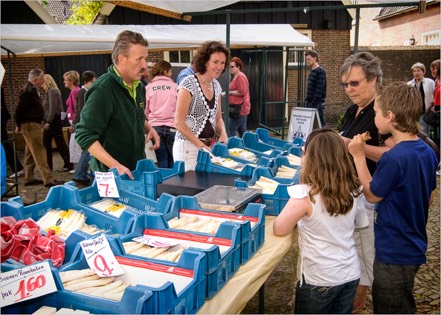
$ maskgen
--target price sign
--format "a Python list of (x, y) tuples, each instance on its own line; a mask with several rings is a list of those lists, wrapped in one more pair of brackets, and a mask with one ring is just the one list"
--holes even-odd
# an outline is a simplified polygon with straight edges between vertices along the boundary
[(102, 235), (96, 238), (82, 241), (81, 240), (80, 244), (88, 264), (92, 270), (94, 270), (97, 275), (101, 277), (105, 277), (116, 276), (124, 274), (124, 270), (120, 266), (115, 257), (105, 236)]
[(51, 272), (49, 263), (45, 261), (40, 263), (29, 266), (19, 269), (1, 273), (0, 276), (0, 291), (1, 295), (0, 306), (1, 307), (42, 296), (57, 291), (57, 289)]
[(139, 237), (133, 238), (133, 241), (139, 242), (153, 247), (173, 247), (179, 244), (180, 244), (180, 242), (176, 240), (167, 240), (155, 237), (144, 235)]
[(120, 198), (119, 194), (115, 180), (114, 173), (112, 172), (95, 172), (95, 177), (97, 184), (99, 195), (101, 197), (109, 197)]

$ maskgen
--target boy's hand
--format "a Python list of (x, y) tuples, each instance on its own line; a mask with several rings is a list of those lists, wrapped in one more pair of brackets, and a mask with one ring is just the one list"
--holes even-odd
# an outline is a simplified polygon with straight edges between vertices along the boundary
[(362, 134), (357, 134), (359, 135), (354, 136), (348, 146), (348, 149), (351, 155), (355, 158), (359, 157), (361, 158), (365, 158), (365, 141)]

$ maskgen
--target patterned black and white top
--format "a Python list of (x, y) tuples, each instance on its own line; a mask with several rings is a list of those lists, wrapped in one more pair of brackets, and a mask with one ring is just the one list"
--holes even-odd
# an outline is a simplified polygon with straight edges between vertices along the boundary
[[(199, 136), (204, 129), (206, 122), (209, 121), (212, 125), (213, 129), (216, 130), (216, 117), (220, 104), (218, 104), (219, 96), (222, 91), (220, 84), (216, 79), (213, 79), (214, 93), (214, 107), (210, 109), (198, 80), (195, 75), (191, 75), (182, 80), (177, 90), (184, 88), (189, 91), (191, 95), (191, 101), (188, 114), (185, 122), (194, 135)], [(186, 140), (186, 138), (177, 130), (175, 138), (177, 140)]]

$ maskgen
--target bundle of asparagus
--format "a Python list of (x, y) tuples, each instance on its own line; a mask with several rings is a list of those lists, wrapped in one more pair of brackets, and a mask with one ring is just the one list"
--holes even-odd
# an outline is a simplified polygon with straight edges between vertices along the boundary
[(36, 222), (40, 227), (43, 230), (47, 232), (49, 230), (54, 230), (56, 234), (63, 238), (67, 238), (72, 232), (76, 230), (80, 230), (86, 233), (91, 234), (97, 233), (101, 231), (94, 226), (89, 225), (85, 223), (86, 217), (83, 213), (72, 209), (66, 210), (50, 210), (41, 218)]
[(150, 258), (166, 260), (175, 262), (178, 261), (182, 253), (185, 248), (182, 246), (178, 245), (171, 247), (152, 247), (138, 242), (132, 241), (122, 243), (127, 254), (137, 255), (140, 256)]
[(288, 154), (287, 158), (290, 164), (293, 165), (301, 165), (301, 157), (295, 156), (297, 155), (289, 154)]
[(183, 217), (179, 218), (175, 217), (168, 222), (170, 228), (195, 231), (212, 234), (216, 234), (219, 227), (222, 222), (211, 218), (205, 218), (205, 219), (195, 216), (190, 217)]
[(230, 148), (232, 149), (228, 149), (229, 154), (232, 156), (247, 160), (248, 161), (255, 163), (259, 160), (258, 159), (257, 156), (253, 153), (247, 150), (239, 148)]
[(264, 176), (261, 176), (255, 183), (254, 185), (249, 187), (250, 188), (261, 189), (263, 194), (269, 194), (273, 195), (275, 192), (279, 184), (278, 182), (272, 179), (268, 178)]
[(93, 270), (89, 269), (76, 270), (72, 270), (61, 272), (59, 274), (65, 289), (79, 293), (111, 299), (116, 301), (120, 301), (126, 289), (129, 285), (120, 280), (118, 280), (114, 277), (100, 278)]
[(104, 198), (101, 200), (90, 204), (90, 206), (96, 209), (112, 215), (116, 217), (120, 217), (121, 214), (127, 209), (128, 209), (128, 206), (118, 202), (111, 198)]
[(297, 171), (296, 169), (288, 167), (284, 165), (283, 165), (279, 167), (275, 176), (275, 177), (284, 178), (288, 178), (292, 179), (295, 175)]

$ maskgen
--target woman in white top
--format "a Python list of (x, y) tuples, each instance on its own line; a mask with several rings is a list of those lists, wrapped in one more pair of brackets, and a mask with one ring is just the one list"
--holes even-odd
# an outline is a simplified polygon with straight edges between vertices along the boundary
[(344, 142), (338, 134), (330, 129), (320, 129), (312, 131), (306, 142), (302, 161), (301, 184), (289, 187), (288, 192), (291, 197), (286, 205), (274, 223), (274, 234), (280, 236), (290, 234), (297, 225), (299, 235), (298, 240), (300, 251), (298, 267), (298, 281), (296, 291), (295, 314), (342, 313), (352, 313), (352, 305), (361, 273), (353, 234), (356, 226), (362, 227), (368, 225), (368, 219), (366, 213), (357, 207), (361, 193), (361, 188), (355, 170)]
[(197, 72), (193, 75), (188, 76), (179, 84), (178, 91), (175, 119), (175, 125), (177, 130), (173, 150), (173, 155), (174, 161), (185, 161), (185, 171), (194, 170), (196, 166), (199, 149), (204, 149), (209, 150), (216, 141), (226, 143), (228, 139), (225, 126), (221, 112), (221, 95), (222, 89), (217, 79), (224, 72), (230, 56), (230, 51), (221, 43), (217, 41), (207, 41), (198, 50), (193, 60)]

